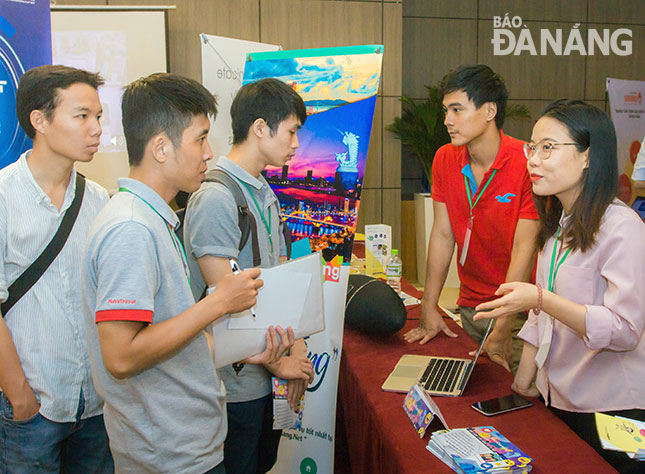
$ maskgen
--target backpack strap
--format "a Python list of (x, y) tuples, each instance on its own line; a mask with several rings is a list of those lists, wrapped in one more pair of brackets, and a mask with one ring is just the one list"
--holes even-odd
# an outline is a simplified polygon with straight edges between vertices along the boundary
[(10, 310), (33, 286), (44, 274), (63, 248), (70, 234), (79, 213), (82, 204), (85, 188), (85, 179), (83, 175), (77, 172), (76, 175), (76, 185), (74, 198), (70, 206), (65, 212), (65, 214), (54, 236), (42, 252), (37, 258), (11, 285), (8, 290), (9, 297), (1, 306), (2, 317), (6, 316)]
[(257, 233), (257, 225), (256, 220), (248, 206), (242, 190), (232, 176), (220, 168), (216, 168), (208, 172), (204, 181), (222, 184), (233, 196), (238, 212), (238, 225), (241, 232), (241, 238), (237, 249), (241, 251), (247, 243), (249, 236), (251, 237), (253, 260), (253, 266), (256, 267), (261, 264), (261, 258), (259, 248)]

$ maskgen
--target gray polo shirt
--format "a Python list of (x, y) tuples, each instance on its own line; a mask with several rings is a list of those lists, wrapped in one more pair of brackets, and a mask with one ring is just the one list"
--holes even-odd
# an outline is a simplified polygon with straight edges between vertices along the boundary
[[(237, 258), (241, 269), (253, 267), (251, 236), (242, 250), (238, 251), (241, 234), (238, 224), (238, 214), (233, 195), (222, 184), (204, 182), (199, 190), (192, 195), (187, 206), (185, 219), (184, 238), (191, 276), (191, 285), (195, 298), (199, 298), (206, 285), (199, 269), (197, 259), (207, 255), (229, 258)], [(267, 268), (278, 264), (280, 256), (286, 255), (285, 243), (280, 227), (276, 195), (262, 176), (256, 178), (227, 158), (220, 157), (217, 166), (235, 177), (243, 192), (250, 210), (256, 219), (261, 260), (261, 267)], [(254, 400), (266, 396), (271, 392), (270, 374), (262, 365), (246, 364), (239, 374), (230, 366), (219, 369), (219, 373), (226, 386), (227, 402), (238, 402)], [(259, 212), (252, 197), (254, 196), (268, 224), (270, 218), (271, 239)]]
[(98, 335), (97, 321), (140, 321), (156, 325), (178, 315), (194, 304), (187, 277), (184, 262), (172, 231), (178, 223), (176, 215), (158, 194), (141, 182), (130, 179), (120, 179), (119, 185), (137, 194), (118, 192), (97, 216), (89, 231), (82, 268), (82, 281), (86, 329), (92, 374), (97, 391), (105, 401), (104, 418), (117, 473), (187, 473), (202, 474), (223, 461), (223, 444), (226, 434), (225, 401), (224, 388), (214, 368), (205, 336), (201, 334), (171, 358), (127, 379), (119, 380), (110, 375), (103, 363)]

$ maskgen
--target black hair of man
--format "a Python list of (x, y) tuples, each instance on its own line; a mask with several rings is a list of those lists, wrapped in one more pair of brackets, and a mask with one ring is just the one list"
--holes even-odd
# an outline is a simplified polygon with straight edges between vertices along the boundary
[(30, 69), (24, 73), (20, 80), (16, 95), (16, 113), (21, 126), (29, 138), (34, 139), (36, 132), (31, 123), (30, 116), (33, 110), (41, 110), (50, 121), (59, 102), (59, 91), (64, 90), (77, 83), (87, 84), (97, 90), (105, 81), (99, 74), (61, 65), (45, 65)]
[(215, 97), (200, 83), (192, 79), (169, 73), (157, 73), (134, 81), (125, 88), (122, 100), (122, 122), (127, 145), (129, 164), (134, 167), (141, 163), (148, 142), (155, 136), (164, 132), (176, 147), (180, 147), (183, 133), (190, 125), (195, 117), (201, 115), (215, 119), (217, 112), (217, 103)]
[(277, 131), (280, 123), (294, 114), (303, 126), (307, 117), (305, 104), (299, 94), (292, 88), (281, 80), (271, 78), (267, 78), (243, 86), (238, 92), (234, 99), (230, 110), (232, 119), (233, 145), (241, 144), (247, 139), (250, 128), (255, 121), (260, 118), (266, 122), (271, 131), (272, 137)]
[(466, 93), (468, 98), (475, 106), (478, 110), (485, 103), (494, 102), (497, 106), (497, 110), (495, 121), (497, 128), (501, 129), (504, 122), (508, 97), (508, 92), (504, 80), (500, 75), (496, 73), (487, 65), (480, 64), (478, 65), (462, 65), (446, 74), (441, 81), (439, 86), (440, 92), (443, 96), (453, 92), (462, 91)]

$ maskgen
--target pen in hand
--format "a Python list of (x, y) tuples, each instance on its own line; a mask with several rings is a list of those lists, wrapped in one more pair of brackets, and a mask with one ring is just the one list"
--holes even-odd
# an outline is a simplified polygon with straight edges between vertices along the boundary
[[(236, 259), (233, 258), (229, 258), (229, 261), (233, 274), (239, 274), (241, 270), (240, 269)], [(251, 307), (250, 310), (252, 316), (254, 320), (256, 319), (256, 315), (254, 309), (254, 307)]]

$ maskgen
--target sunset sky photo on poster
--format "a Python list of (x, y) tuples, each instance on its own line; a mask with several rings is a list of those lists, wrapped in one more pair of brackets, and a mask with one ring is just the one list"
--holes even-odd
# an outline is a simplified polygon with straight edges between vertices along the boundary
[(313, 250), (326, 250), (326, 259), (341, 254), (349, 262), (358, 212), (383, 55), (383, 47), (379, 45), (252, 53), (247, 55), (244, 73), (244, 84), (270, 77), (282, 80), (301, 95), (307, 109), (307, 120), (298, 133), (299, 147), (293, 159), (283, 168), (268, 168), (265, 177), (280, 200), (283, 215), (287, 220), (294, 242), (307, 237)]
[[(278, 78), (289, 84), (295, 84), (296, 88), (308, 107), (314, 107), (316, 113), (333, 107), (353, 102), (376, 95), (381, 71), (382, 45), (339, 48), (325, 48), (314, 50), (281, 51), (268, 53), (248, 54), (243, 83), (253, 82), (266, 77)], [(317, 52), (310, 56), (305, 56), (313, 51)], [(378, 55), (377, 61), (374, 54)]]

